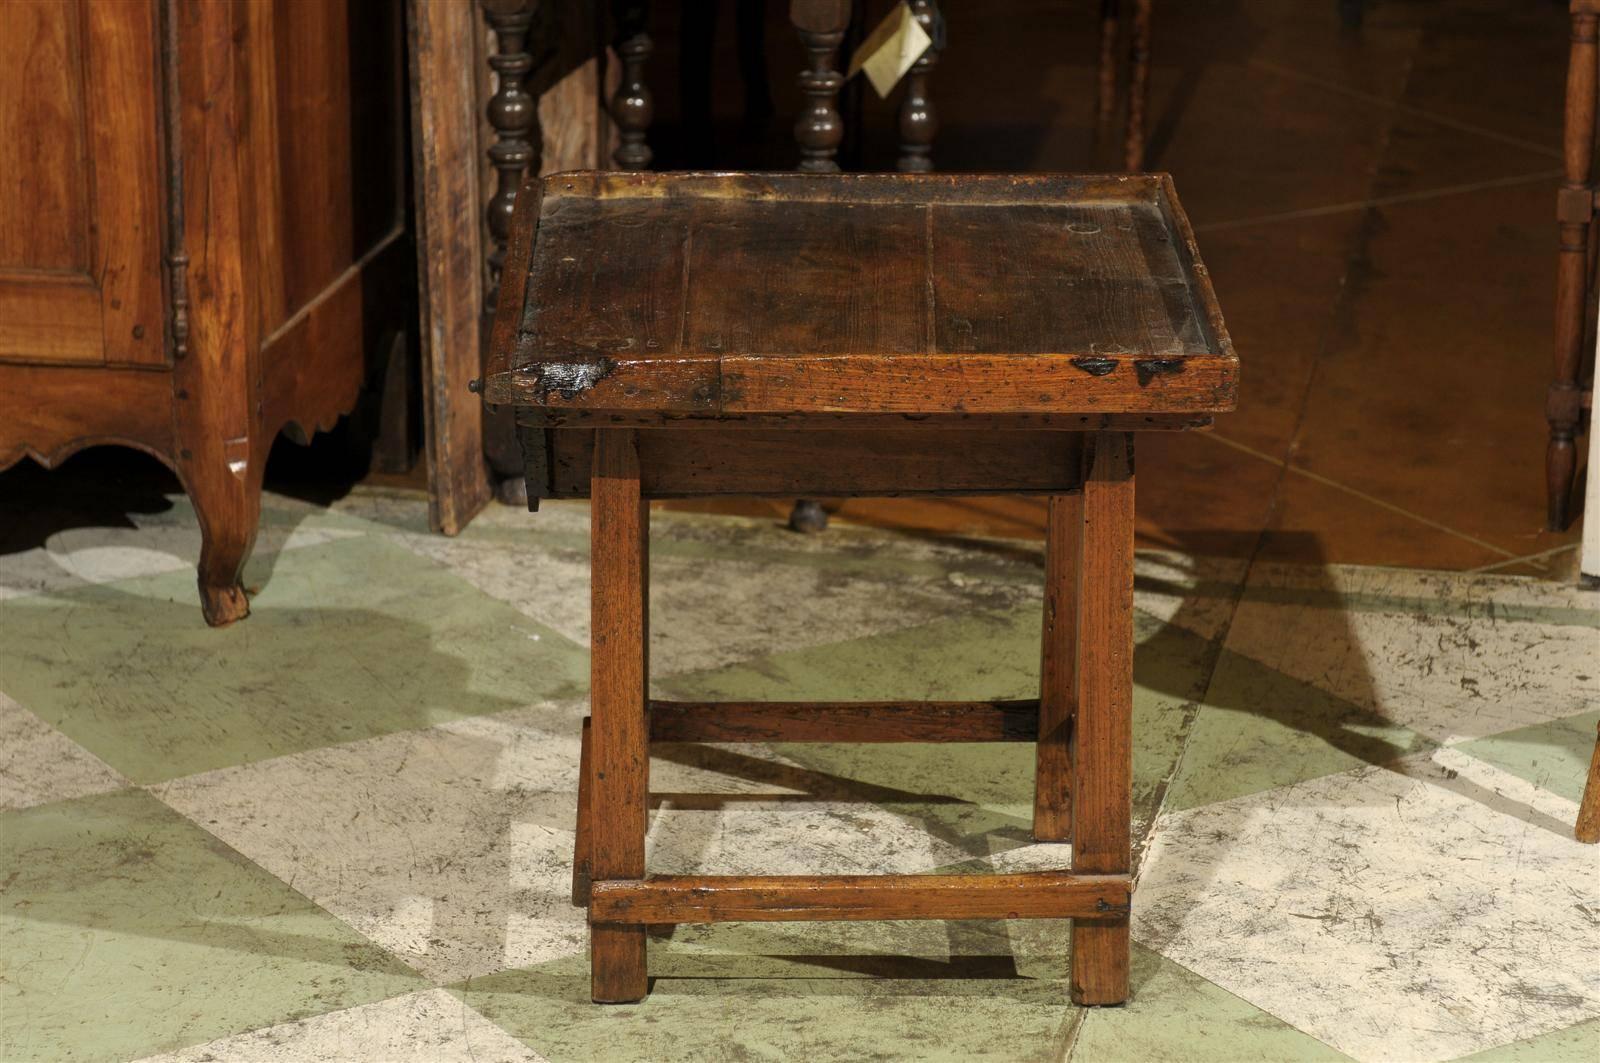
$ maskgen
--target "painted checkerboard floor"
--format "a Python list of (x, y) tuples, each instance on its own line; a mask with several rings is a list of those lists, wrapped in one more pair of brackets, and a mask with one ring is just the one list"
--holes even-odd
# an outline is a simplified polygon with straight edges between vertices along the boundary
[[(1057, 922), (778, 924), (685, 928), (652, 940), (653, 995), (629, 1008), (588, 1004), (582, 914), (568, 903), (577, 747), (587, 673), (587, 511), (554, 504), (535, 517), (497, 507), (455, 541), (427, 535), (421, 502), (366, 492), (326, 509), (271, 495), (251, 570), (254, 616), (221, 632), (201, 626), (191, 580), (199, 533), (184, 499), (113, 529), (32, 512), (0, 555), (0, 1059), (104, 1060), (1306, 1059), (1590, 1061), (1600, 1056), (1600, 851), (1569, 836), (1600, 704), (1600, 594), (1516, 578), (1346, 567), (1276, 566), (1141, 553), (1137, 583), (1136, 812), (1139, 857), (1133, 1002), (1089, 1012), (1066, 1004), (1067, 927)], [(1027, 697), (1036, 684), (1040, 556), (1028, 543), (918, 539), (846, 526), (806, 539), (763, 522), (658, 513), (653, 546), (655, 688), (664, 695), (701, 698)], [(1066, 852), (1028, 838), (1032, 757), (1027, 746), (667, 746), (653, 762), (652, 868), (737, 873), (1018, 869), (1064, 865)]]

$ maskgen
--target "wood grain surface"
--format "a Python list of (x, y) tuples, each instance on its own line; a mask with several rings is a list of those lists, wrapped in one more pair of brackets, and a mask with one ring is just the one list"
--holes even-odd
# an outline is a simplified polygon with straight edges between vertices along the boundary
[(518, 218), (517, 226), (537, 229), (515, 341), (499, 336), (491, 352), (486, 393), (490, 401), (542, 408), (715, 416), (843, 414), (1207, 414), (1232, 408), (1239, 367), (1170, 179), (1162, 175), (1074, 176), (574, 173), (546, 177), (539, 216)]
[[(1079, 873), (1120, 874), (1128, 871), (1131, 859), (1131, 796), (1133, 648), (1134, 474), (1131, 436), (1120, 432), (1094, 435), (1086, 454), (1077, 580), (1077, 704), (1072, 739), (1072, 868)], [(1128, 920), (1126, 914), (1101, 920), (1074, 920), (1072, 932), (1071, 996), (1078, 1004), (1116, 1004), (1127, 998), (1130, 960)]]
[[(589, 832), (591, 876), (595, 879), (640, 879), (644, 878), (649, 766), (646, 704), (648, 628), (648, 506), (640, 496), (637, 445), (632, 430), (598, 431), (592, 489), (591, 708), (592, 747), (589, 810), (597, 829)], [(592, 995), (596, 1002), (623, 1002), (641, 999), (646, 993), (646, 943), (643, 925), (595, 926), (591, 933)]]
[(626, 920), (631, 923), (672, 924), (737, 921), (941, 919), (1080, 918), (1128, 911), (1131, 883), (1128, 875), (1088, 875), (1059, 871), (977, 875), (751, 876), (653, 876), (641, 882), (597, 880), (592, 884), (590, 918), (594, 925)]
[(1071, 837), (1071, 788), (1072, 766), (1071, 729), (1076, 700), (1077, 612), (1077, 576), (1081, 538), (1082, 506), (1081, 497), (1060, 495), (1049, 498), (1047, 512), (1039, 710), (1037, 733), (1033, 835), (1036, 841), (1068, 841)]

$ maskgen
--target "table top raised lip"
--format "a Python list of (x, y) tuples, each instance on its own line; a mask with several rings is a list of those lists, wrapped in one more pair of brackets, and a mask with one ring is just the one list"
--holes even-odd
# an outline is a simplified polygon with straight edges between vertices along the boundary
[[(539, 411), (687, 419), (685, 423), (754, 417), (861, 416), (1146, 415), (1152, 424), (1173, 415), (1191, 422), (1235, 408), (1238, 363), (1192, 231), (1168, 174), (827, 174), (724, 172), (681, 173), (572, 171), (529, 180), (519, 193), (484, 380), (485, 401)], [(1068, 350), (1044, 353), (909, 352), (670, 355), (587, 351), (527, 357), (522, 326), (539, 221), (546, 204), (562, 197), (633, 200), (706, 198), (857, 205), (1069, 206), (1081, 203), (1150, 203), (1158, 207), (1186, 275), (1184, 280), (1206, 349), (1173, 357), (1171, 352)], [(1005, 383), (1024, 365), (1027, 372), (1021, 387)], [(869, 395), (857, 385), (865, 378), (874, 384)]]

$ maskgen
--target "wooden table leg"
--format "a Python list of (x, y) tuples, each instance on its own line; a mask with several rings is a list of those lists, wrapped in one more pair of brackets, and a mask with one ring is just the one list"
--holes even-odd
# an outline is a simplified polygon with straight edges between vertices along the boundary
[(591, 805), (592, 786), (591, 719), (585, 716), (581, 729), (574, 856), (571, 898), (574, 906), (587, 908), (591, 898), (592, 826), (593, 819)]
[(1597, 737), (1596, 744), (1591, 756), (1590, 768), (1575, 825), (1575, 837), (1578, 841), (1590, 844), (1600, 842), (1600, 729), (1597, 729)]
[[(644, 879), (649, 759), (647, 705), (648, 662), (648, 504), (641, 496), (636, 432), (626, 429), (599, 429), (596, 434), (591, 484), (591, 565), (592, 573), (590, 829), (591, 877), (593, 881)], [(641, 1000), (647, 991), (645, 927), (641, 924), (591, 924), (592, 997), (595, 1002), (618, 1003)]]
[[(1131, 791), (1133, 603), (1134, 483), (1131, 435), (1123, 433), (1099, 433), (1089, 437), (1086, 458), (1078, 580), (1076, 715), (1072, 731), (1072, 811), (1073, 872), (1128, 873), (1131, 861)], [(1119, 1004), (1128, 996), (1130, 946), (1128, 914), (1124, 911), (1093, 920), (1075, 920), (1072, 928), (1071, 997), (1079, 1005)]]
[(1076, 624), (1078, 593), (1076, 579), (1082, 519), (1081, 495), (1059, 495), (1048, 499), (1044, 586), (1041, 667), (1033, 835), (1036, 841), (1064, 842), (1071, 839), (1072, 753), (1070, 739), (1075, 698)]

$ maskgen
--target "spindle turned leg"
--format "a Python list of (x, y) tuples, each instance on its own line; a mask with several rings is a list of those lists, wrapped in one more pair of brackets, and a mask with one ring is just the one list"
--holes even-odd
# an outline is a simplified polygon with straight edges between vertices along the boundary
[(617, 34), (614, 47), (620, 59), (621, 75), (618, 87), (611, 101), (610, 112), (618, 130), (618, 145), (612, 156), (619, 168), (626, 170), (645, 170), (651, 165), (653, 154), (647, 143), (647, 132), (654, 116), (653, 96), (644, 77), (644, 68), (653, 51), (653, 43), (647, 32), (647, 8), (643, 0), (615, 0), (613, 8)]
[(1128, 108), (1124, 150), (1124, 168), (1131, 173), (1144, 170), (1145, 142), (1145, 116), (1147, 104), (1150, 67), (1151, 0), (1133, 0), (1133, 15), (1129, 47), (1130, 70), (1129, 75)]
[(807, 172), (838, 172), (836, 154), (843, 135), (842, 119), (837, 109), (837, 96), (844, 83), (843, 75), (834, 67), (835, 55), (849, 24), (850, 0), (791, 0), (790, 9), (791, 20), (807, 52), (809, 65), (799, 76), (799, 85), (808, 102), (796, 124), (795, 133), (801, 156), (798, 169)]
[(944, 29), (942, 16), (934, 0), (910, 0), (910, 11), (933, 42), (912, 66), (907, 75), (907, 89), (899, 113), (900, 151), (896, 169), (903, 172), (930, 172), (933, 168), (931, 157), (932, 144), (937, 130), (937, 114), (928, 92), (928, 79), (938, 60), (944, 41)]
[[(641, 495), (636, 432), (625, 429), (597, 430), (591, 482), (591, 734), (588, 800), (590, 877), (593, 882), (644, 879), (647, 820), (649, 747), (647, 710), (648, 656), (648, 504)], [(647, 992), (645, 925), (595, 922), (591, 926), (592, 999), (600, 1003), (641, 1001)]]
[(1565, 115), (1564, 156), (1564, 183), (1558, 194), (1559, 247), (1554, 375), (1547, 394), (1546, 409), (1549, 431), (1546, 462), (1548, 526), (1554, 532), (1565, 528), (1570, 518), (1570, 504), (1576, 469), (1576, 435), (1581, 413), (1580, 367), (1583, 361), (1587, 301), (1590, 230), (1594, 215), (1594, 193), (1592, 167), (1596, 111), (1597, 15), (1575, 12), (1572, 17)]
[[(1088, 438), (1076, 572), (1076, 711), (1072, 728), (1072, 872), (1128, 874), (1131, 862), (1131, 791), (1134, 511), (1134, 477), (1131, 435), (1101, 432)], [(1128, 998), (1130, 939), (1128, 911), (1124, 910), (1100, 919), (1078, 919), (1073, 922), (1070, 983), (1073, 1002), (1084, 1005), (1120, 1004)]]
[(1116, 93), (1118, 81), (1116, 46), (1120, 25), (1119, 0), (1101, 0), (1100, 30), (1096, 117), (1097, 121), (1097, 135), (1102, 135), (1109, 127), (1116, 110)]
[(1065, 842), (1071, 839), (1071, 804), (1072, 754), (1070, 737), (1075, 697), (1077, 582), (1082, 516), (1081, 496), (1063, 495), (1048, 499), (1045, 563), (1039, 718), (1038, 724), (1033, 835), (1037, 841)]
[[(845, 79), (834, 67), (834, 56), (849, 26), (852, 5), (851, 0), (790, 0), (790, 19), (807, 51), (810, 65), (799, 77), (799, 85), (808, 102), (794, 129), (801, 157), (797, 169), (803, 172), (838, 172), (837, 152), (844, 135), (842, 118), (836, 101)], [(806, 533), (820, 532), (828, 528), (829, 516), (819, 501), (799, 498), (792, 507), (788, 522), (791, 530)]]

